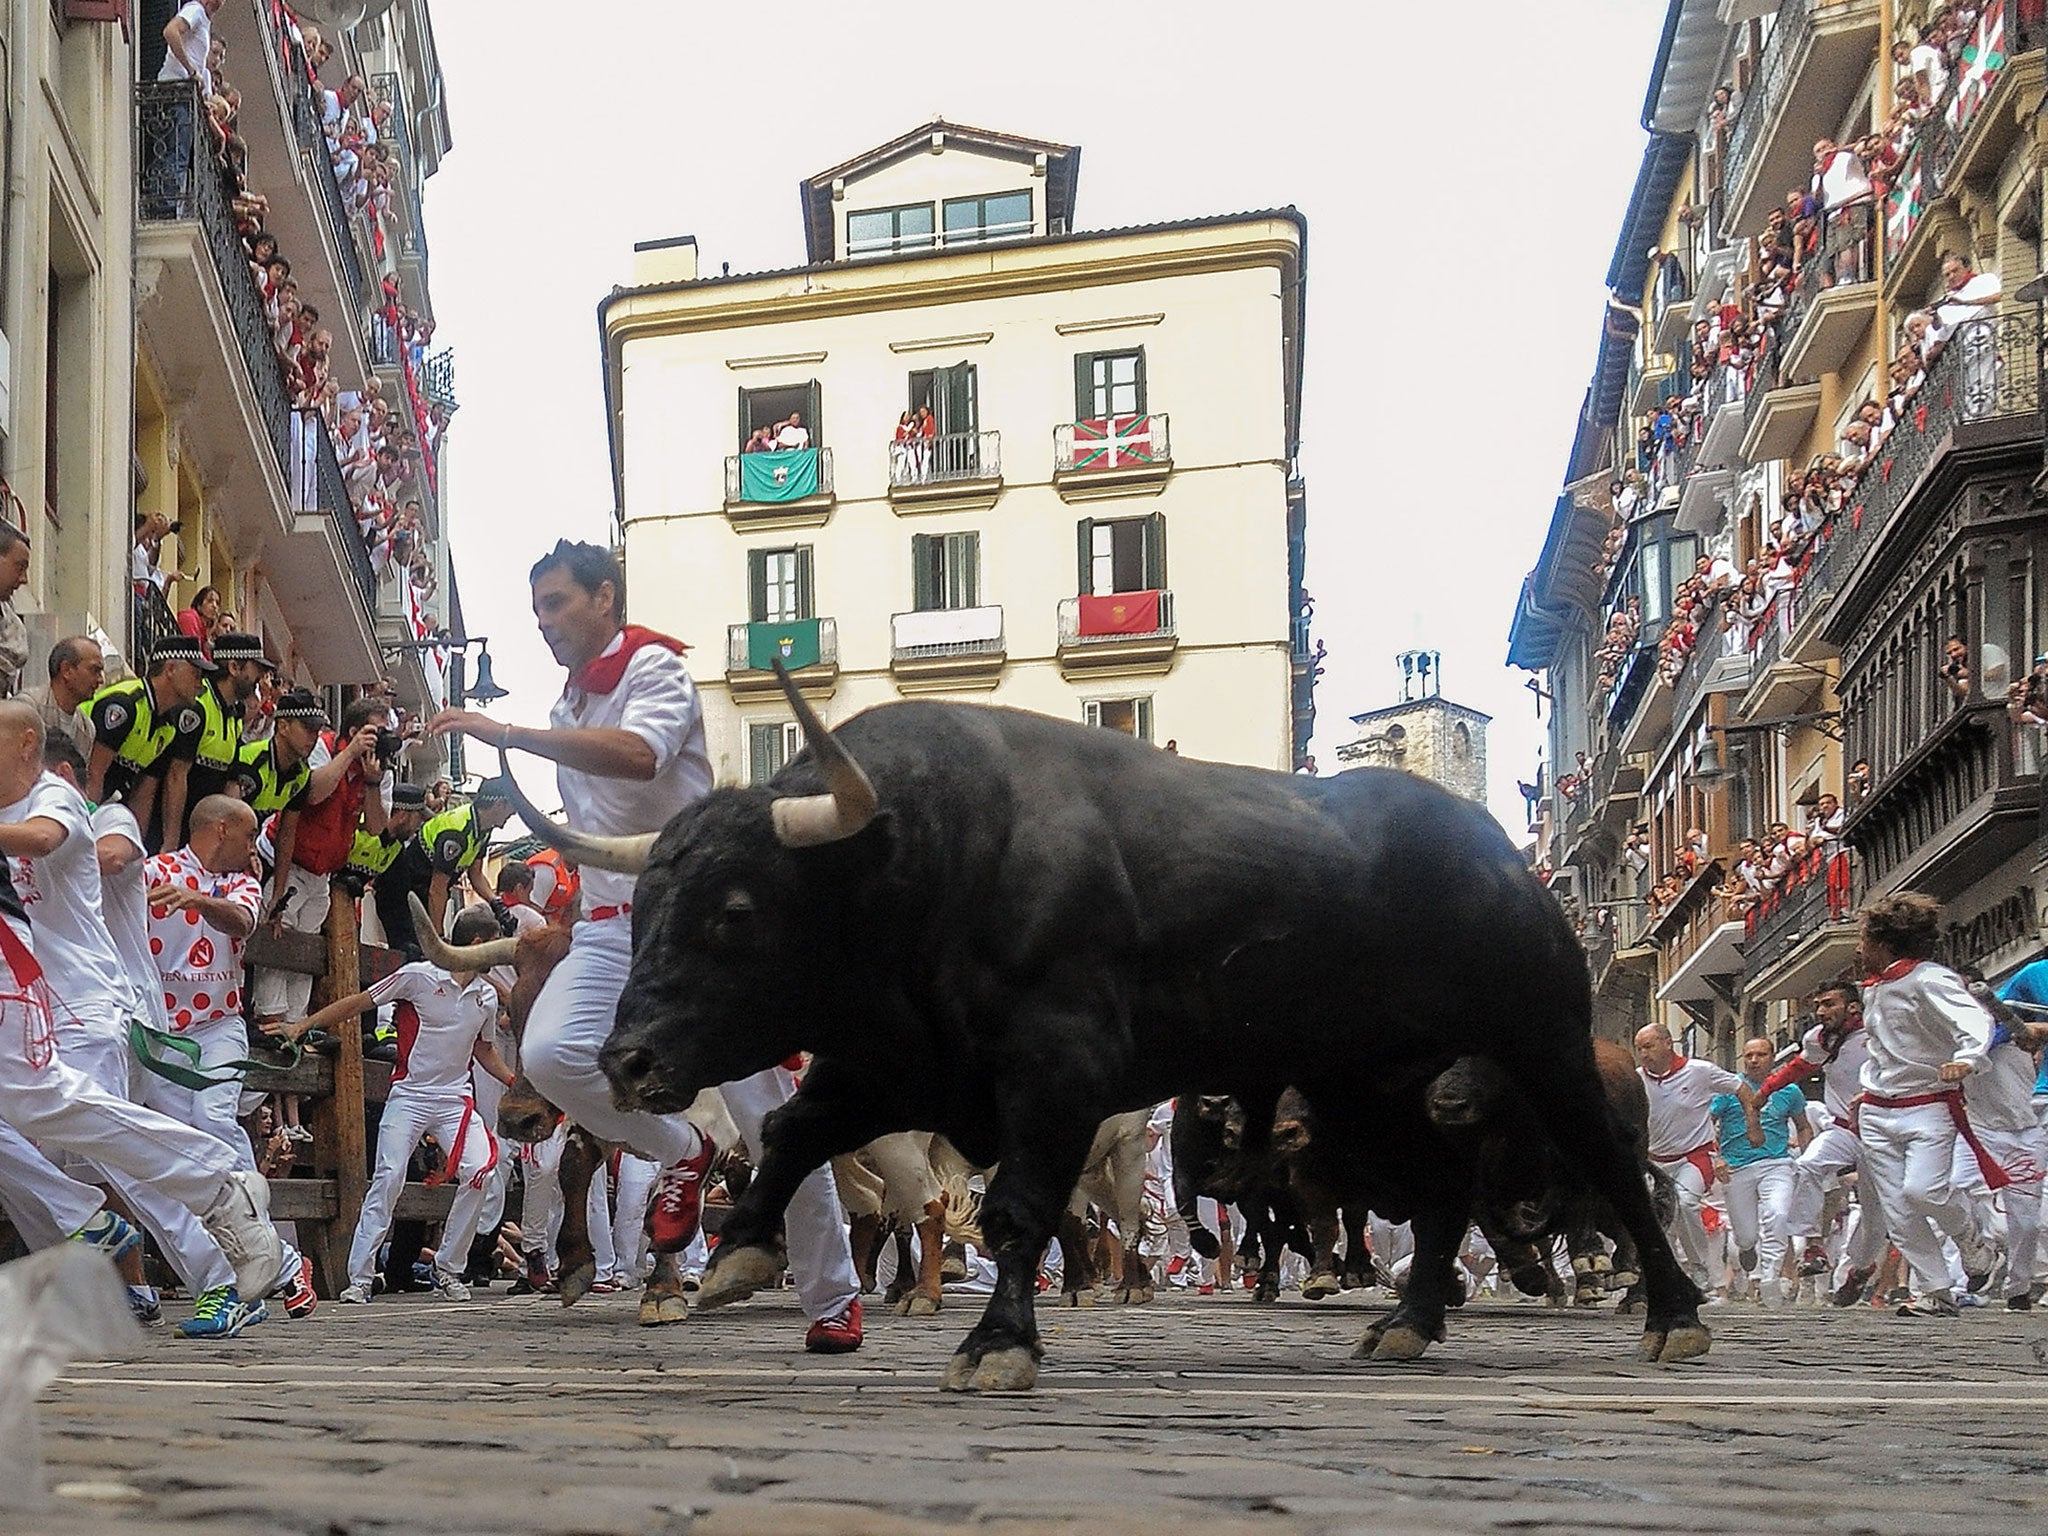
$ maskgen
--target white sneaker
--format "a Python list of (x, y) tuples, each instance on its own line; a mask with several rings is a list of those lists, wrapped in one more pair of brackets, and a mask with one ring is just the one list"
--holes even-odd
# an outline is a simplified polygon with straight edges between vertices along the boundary
[(247, 1171), (230, 1173), (219, 1196), (200, 1217), (202, 1224), (236, 1271), (236, 1289), (241, 1296), (264, 1297), (276, 1286), (284, 1265), (282, 1244), (269, 1219), (269, 1186), (260, 1174)]
[(453, 1275), (437, 1274), (434, 1283), (434, 1290), (442, 1299), (454, 1301), (469, 1301), (472, 1296), (470, 1287)]
[(342, 1290), (336, 1299), (340, 1304), (354, 1305), (368, 1304), (371, 1299), (370, 1288), (360, 1285), (351, 1284)]

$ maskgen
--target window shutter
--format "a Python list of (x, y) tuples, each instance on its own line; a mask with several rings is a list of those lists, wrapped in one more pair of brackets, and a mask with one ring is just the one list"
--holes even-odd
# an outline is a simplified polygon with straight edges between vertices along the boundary
[(804, 421), (810, 432), (813, 447), (822, 447), (826, 441), (823, 431), (821, 408), (821, 384), (814, 379), (808, 383)]
[(1092, 592), (1093, 536), (1094, 520), (1085, 518), (1078, 521), (1077, 528), (1078, 561), (1077, 594), (1088, 595)]
[(771, 759), (773, 745), (779, 740), (780, 727), (757, 725), (749, 725), (749, 784), (762, 784), (772, 777), (774, 770)]
[(1152, 700), (1148, 697), (1133, 700), (1134, 722), (1134, 732), (1138, 739), (1149, 743), (1153, 739), (1152, 726)]
[(740, 387), (737, 392), (737, 445), (739, 449), (744, 450), (752, 429), (750, 411), (749, 390), (745, 387)]
[(813, 574), (813, 550), (811, 546), (798, 546), (796, 552), (797, 617), (807, 620), (817, 618), (815, 602)]
[(1141, 346), (1135, 353), (1136, 415), (1145, 415), (1148, 411), (1145, 352)]
[(1093, 370), (1094, 354), (1084, 353), (1075, 356), (1075, 420), (1087, 419), (1093, 416)]
[(931, 535), (913, 535), (912, 544), (913, 576), (913, 609), (919, 612), (928, 611), (935, 607), (933, 587), (934, 548), (935, 540)]
[(1160, 512), (1154, 512), (1146, 516), (1143, 527), (1143, 585), (1146, 590), (1163, 589), (1166, 585), (1164, 514)]
[(949, 536), (949, 546), (947, 550), (947, 570), (950, 601), (946, 606), (960, 608), (979, 607), (979, 558), (978, 533), (969, 532)]
[(1101, 724), (1099, 701), (1084, 701), (1083, 708), (1084, 713), (1083, 717), (1085, 725), (1098, 728)]
[(767, 613), (767, 550), (748, 550), (749, 611), (751, 623), (765, 622)]

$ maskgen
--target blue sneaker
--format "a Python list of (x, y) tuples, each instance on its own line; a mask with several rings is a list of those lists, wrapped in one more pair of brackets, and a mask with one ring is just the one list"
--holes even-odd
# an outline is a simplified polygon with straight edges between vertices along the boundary
[(142, 1241), (142, 1233), (111, 1210), (102, 1209), (89, 1223), (71, 1236), (70, 1240), (105, 1253), (111, 1259), (118, 1261), (133, 1252)]
[(235, 1286), (224, 1286), (205, 1291), (196, 1299), (194, 1316), (178, 1325), (177, 1332), (185, 1338), (234, 1338), (248, 1326), (267, 1320), (267, 1311), (261, 1299), (246, 1303), (241, 1300)]
[(162, 1324), (163, 1316), (160, 1301), (153, 1288), (129, 1286), (126, 1290), (131, 1313), (138, 1323), (146, 1326)]

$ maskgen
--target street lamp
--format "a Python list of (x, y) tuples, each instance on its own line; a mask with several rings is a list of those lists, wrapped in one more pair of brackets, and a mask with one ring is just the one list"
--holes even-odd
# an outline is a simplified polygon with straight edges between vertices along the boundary
[[(1703, 728), (1709, 733), (1717, 731), (1730, 736), (1785, 732), (1802, 725), (1811, 725), (1834, 740), (1841, 741), (1840, 710), (1803, 712), (1774, 719), (1749, 723), (1722, 724), (1706, 723)], [(1730, 775), (1723, 763), (1720, 744), (1710, 733), (1696, 752), (1692, 769), (1685, 775), (1686, 781), (1694, 787), (1711, 792), (1725, 782)]]
[[(381, 645), (380, 650), (387, 655), (439, 651), (452, 652), (450, 673), (449, 704), (459, 708), (468, 700), (487, 707), (510, 693), (496, 684), (488, 644), (488, 637), (470, 636), (459, 640), (444, 634), (438, 638)], [(482, 648), (476, 663), (475, 683), (465, 683), (459, 663), (466, 659), (464, 653), (472, 644)]]

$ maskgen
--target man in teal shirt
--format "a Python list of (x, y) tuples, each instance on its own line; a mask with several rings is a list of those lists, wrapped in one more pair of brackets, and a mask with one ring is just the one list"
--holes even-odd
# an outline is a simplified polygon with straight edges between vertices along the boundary
[[(1745, 1269), (1752, 1269), (1759, 1277), (1759, 1301), (1767, 1307), (1782, 1305), (1785, 1297), (1782, 1275), (1790, 1238), (1790, 1214), (1797, 1187), (1796, 1152), (1807, 1140), (1806, 1099), (1799, 1089), (1787, 1085), (1758, 1105), (1763, 1134), (1762, 1146), (1753, 1146), (1748, 1137), (1746, 1111), (1735, 1094), (1717, 1094), (1709, 1108), (1717, 1124), (1730, 1224)], [(1742, 1074), (1752, 1089), (1760, 1088), (1771, 1069), (1775, 1052), (1768, 1039), (1747, 1040), (1741, 1051)]]
[[(2019, 1011), (2030, 1022), (2048, 1021), (2048, 960), (2040, 960), (2025, 966), (1997, 990), (2002, 1000), (2033, 1006)], [(2037, 1117), (2043, 1128), (2048, 1128), (2048, 1052), (2043, 1052), (2032, 1096)]]

